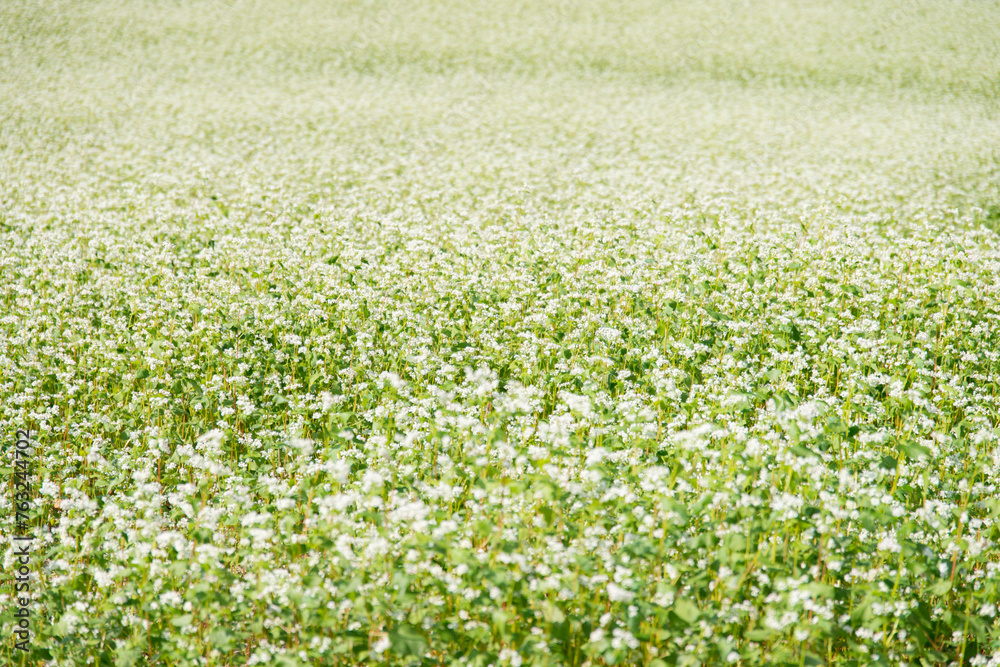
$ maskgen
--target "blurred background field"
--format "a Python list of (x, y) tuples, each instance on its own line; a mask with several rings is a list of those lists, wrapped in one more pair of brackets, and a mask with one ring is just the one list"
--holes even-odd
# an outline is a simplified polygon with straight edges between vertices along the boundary
[(730, 203), (742, 212), (758, 206), (790, 212), (821, 201), (862, 211), (934, 205), (935, 210), (981, 204), (996, 197), (997, 97), (1000, 92), (1000, 45), (995, 4), (982, 2), (914, 3), (388, 3), (13, 3), (4, 4), (1, 65), (5, 191), (57, 200), (59, 188), (114, 197), (112, 183), (129, 191), (130, 202), (165, 188), (219, 195), (268, 186), (291, 198), (328, 200), (345, 186), (365, 201), (407, 202), (413, 197), (436, 196), (474, 209), (485, 196), (502, 197), (527, 184), (539, 208), (605, 203), (617, 196), (674, 206), (694, 198), (702, 207)]

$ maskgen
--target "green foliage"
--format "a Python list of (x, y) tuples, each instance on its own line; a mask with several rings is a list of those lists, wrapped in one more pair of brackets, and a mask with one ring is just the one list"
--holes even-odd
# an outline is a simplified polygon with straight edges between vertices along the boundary
[[(465, 666), (994, 664), (1000, 652), (997, 624), (1000, 456), (1000, 315), (998, 207), (1000, 21), (993, 3), (565, 3), (134, 2), (5, 2), (0, 9), (0, 266), (0, 423), (34, 431), (30, 651), (0, 647), (0, 663), (30, 665), (457, 665)], [(10, 510), (15, 497), (13, 449), (0, 453)], [(0, 609), (0, 631), (12, 638), (15, 604)], [(4, 536), (16, 530), (13, 511), (0, 515)]]

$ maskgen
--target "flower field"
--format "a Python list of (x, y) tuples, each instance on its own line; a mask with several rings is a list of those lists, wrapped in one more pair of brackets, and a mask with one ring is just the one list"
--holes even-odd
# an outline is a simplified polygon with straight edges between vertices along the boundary
[[(643, 1), (442, 2), (9, 1), (0, 5), (0, 484), (0, 665), (378, 665), (395, 666), (1000, 665), (1000, 7), (994, 2)], [(16, 430), (31, 429), (30, 472), (23, 477)], [(16, 643), (20, 610), (30, 613), (30, 640)], [(18, 518), (25, 489), (30, 488), (30, 523)], [(28, 593), (14, 587), (26, 561)]]

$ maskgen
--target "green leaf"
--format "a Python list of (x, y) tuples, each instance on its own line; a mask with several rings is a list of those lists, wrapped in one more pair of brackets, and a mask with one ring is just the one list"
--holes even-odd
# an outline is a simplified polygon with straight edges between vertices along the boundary
[(832, 586), (819, 582), (811, 582), (802, 587), (817, 597), (830, 599), (834, 596), (835, 590)]
[(914, 442), (900, 442), (896, 444), (896, 449), (910, 459), (917, 459), (921, 457), (929, 457), (931, 453), (930, 449), (924, 446)]
[(191, 624), (193, 619), (193, 614), (185, 614), (171, 619), (171, 624), (177, 627), (185, 627)]
[(232, 647), (235, 635), (229, 630), (225, 628), (217, 628), (210, 633), (208, 637), (210, 643), (220, 650), (223, 651), (229, 651)]
[(115, 667), (133, 667), (139, 663), (143, 657), (142, 651), (139, 647), (120, 646), (115, 651)]
[(387, 632), (392, 649), (396, 653), (402, 656), (411, 656), (422, 657), (427, 649), (427, 641), (417, 629), (408, 624), (403, 624)]
[(676, 600), (673, 606), (673, 612), (682, 620), (688, 624), (693, 624), (699, 616), (700, 612), (696, 604), (686, 599)]
[(944, 596), (952, 590), (952, 583), (948, 580), (943, 580), (929, 587), (929, 592), (936, 596)]

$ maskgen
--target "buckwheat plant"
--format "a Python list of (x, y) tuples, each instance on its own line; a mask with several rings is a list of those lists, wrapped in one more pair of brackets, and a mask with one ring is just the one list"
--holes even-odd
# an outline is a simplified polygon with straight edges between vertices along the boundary
[(606, 0), (275, 2), (6, 0), (0, 11), (0, 421), (6, 443), (20, 427), (34, 431), (30, 642), (15, 649), (14, 446), (2, 448), (0, 662), (13, 665), (378, 665), (393, 666), (1000, 665), (1000, 7), (987, 1), (610, 2)]

